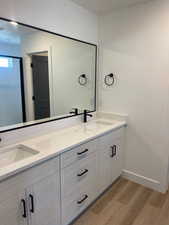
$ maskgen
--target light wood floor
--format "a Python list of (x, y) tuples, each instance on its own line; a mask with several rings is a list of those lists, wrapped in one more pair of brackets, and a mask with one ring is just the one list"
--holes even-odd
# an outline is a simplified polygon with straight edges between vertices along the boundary
[(149, 189), (144, 187), (140, 185), (124, 179), (120, 178), (103, 196), (99, 199), (82, 215), (72, 225), (169, 225), (169, 194), (162, 194)]

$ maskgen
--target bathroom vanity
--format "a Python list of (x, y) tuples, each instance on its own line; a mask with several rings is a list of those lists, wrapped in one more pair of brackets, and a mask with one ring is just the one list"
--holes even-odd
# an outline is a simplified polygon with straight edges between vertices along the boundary
[[(121, 175), (123, 166), (123, 145), (125, 120), (109, 116), (96, 116), (96, 99), (97, 45), (67, 37), (39, 28), (8, 20), (0, 17), (0, 28), (8, 38), (14, 42), (18, 50), (14, 55), (12, 47), (9, 49), (7, 44), (3, 42), (4, 52), (0, 51), (0, 148), (0, 225), (68, 225), (77, 217), (94, 201)], [(64, 120), (64, 128), (56, 129), (61, 119)], [(76, 122), (72, 125), (68, 125), (71, 119)], [(8, 142), (12, 141), (13, 145)]]
[[(125, 121), (106, 120), (100, 119), (95, 119), (85, 124), (81, 124), (67, 128), (31, 139), (9, 147), (3, 148), (2, 154), (6, 155), (6, 166), (0, 167), (0, 193), (4, 193), (0, 197), (0, 217), (3, 225), (23, 225), (27, 224), (36, 225), (67, 225), (80, 214), (101, 194), (121, 175), (123, 163), (123, 146)], [(27, 151), (33, 155), (23, 157), (23, 151)], [(12, 161), (9, 153), (13, 148), (16, 155), (12, 155)], [(22, 156), (19, 160), (18, 158), (22, 153)], [(15, 152), (18, 147), (18, 152)]]

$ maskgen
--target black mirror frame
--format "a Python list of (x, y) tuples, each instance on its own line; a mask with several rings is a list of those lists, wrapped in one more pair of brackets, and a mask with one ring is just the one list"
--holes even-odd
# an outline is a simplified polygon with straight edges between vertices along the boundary
[[(37, 30), (49, 33), (55, 35), (72, 40), (86, 44), (90, 45), (95, 47), (95, 87), (94, 94), (95, 92), (94, 103), (94, 109), (93, 111), (89, 111), (89, 113), (96, 112), (97, 94), (97, 64), (98, 50), (98, 46), (95, 44), (70, 37), (60, 34), (44, 29), (30, 25), (26, 24), (13, 20), (1, 17), (0, 16), (0, 20), (3, 20), (9, 22), (15, 22), (19, 25), (25, 26), (33, 29), (37, 29)], [(69, 118), (78, 116), (83, 114), (84, 113), (80, 113), (77, 115), (70, 115), (57, 118), (49, 119), (45, 121), (39, 121), (39, 122), (35, 120), (35, 123), (33, 124), (25, 124), (25, 126), (23, 121), (23, 125), (19, 126), (19, 124), (16, 124), (16, 125), (17, 126), (12, 128), (0, 130), (0, 133), (3, 133), (19, 129), (30, 127), (46, 123), (55, 121)], [(11, 125), (11, 126), (15, 126), (15, 125)]]

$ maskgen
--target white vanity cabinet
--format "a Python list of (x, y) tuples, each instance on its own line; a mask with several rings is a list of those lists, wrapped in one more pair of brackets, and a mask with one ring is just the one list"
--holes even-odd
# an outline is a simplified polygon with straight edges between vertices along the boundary
[(67, 225), (83, 211), (96, 197), (97, 193), (96, 188), (97, 190), (97, 139), (95, 139), (61, 155), (61, 163), (62, 167), (61, 172), (61, 188), (62, 210), (62, 225)]
[(67, 225), (81, 213), (85, 209), (107, 188), (120, 176), (122, 172), (123, 160), (122, 154), (123, 136), (123, 128), (113, 131), (109, 132), (106, 134), (80, 146), (62, 154), (61, 155), (61, 200), (62, 210), (61, 208), (62, 216), (62, 225)]
[(27, 222), (23, 216), (22, 217), (23, 213), (22, 204), (24, 203), (20, 202), (24, 199), (25, 195), (24, 191), (18, 187), (16, 186), (11, 188), (7, 187), (4, 189), (0, 188), (0, 224), (3, 225), (26, 225), (27, 223)]
[(30, 186), (32, 187), (27, 188), (26, 193), (27, 198), (29, 202), (28, 205), (28, 209), (30, 216), (30, 224), (33, 225), (40, 225), (38, 224), (45, 225), (60, 225), (59, 220), (60, 214), (59, 216), (60, 210), (60, 195), (59, 188), (60, 190), (59, 182), (60, 184), (59, 178), (59, 174), (53, 174), (47, 177), (46, 177), (40, 181), (39, 181)]
[(121, 175), (123, 164), (123, 155), (122, 151), (123, 141), (123, 136), (124, 128), (119, 128), (119, 129), (105, 133), (96, 138), (65, 152), (54, 158), (19, 173), (18, 174), (0, 182), (0, 225), (68, 225), (80, 214), (102, 193)]
[(98, 143), (99, 155), (98, 153), (99, 170), (98, 174), (99, 178), (99, 193), (101, 193), (107, 188), (120, 176), (122, 172), (123, 162), (123, 153), (122, 155), (123, 147), (123, 129), (120, 129), (106, 134), (98, 139)]
[(59, 163), (58, 158), (48, 161), (35, 167), (30, 169), (4, 181), (0, 183), (0, 223), (2, 225), (40, 225), (60, 225), (60, 188), (59, 167)]

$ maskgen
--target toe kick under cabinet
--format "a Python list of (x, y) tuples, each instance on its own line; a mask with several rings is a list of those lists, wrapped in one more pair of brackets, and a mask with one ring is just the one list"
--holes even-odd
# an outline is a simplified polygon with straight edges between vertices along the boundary
[(72, 149), (56, 157), (17, 174), (5, 180), (0, 182), (0, 225), (68, 225), (79, 215), (102, 193), (121, 175), (123, 164), (123, 155), (122, 151), (123, 141), (123, 136), (124, 128), (119, 128), (119, 129), (109, 132), (86, 143)]

